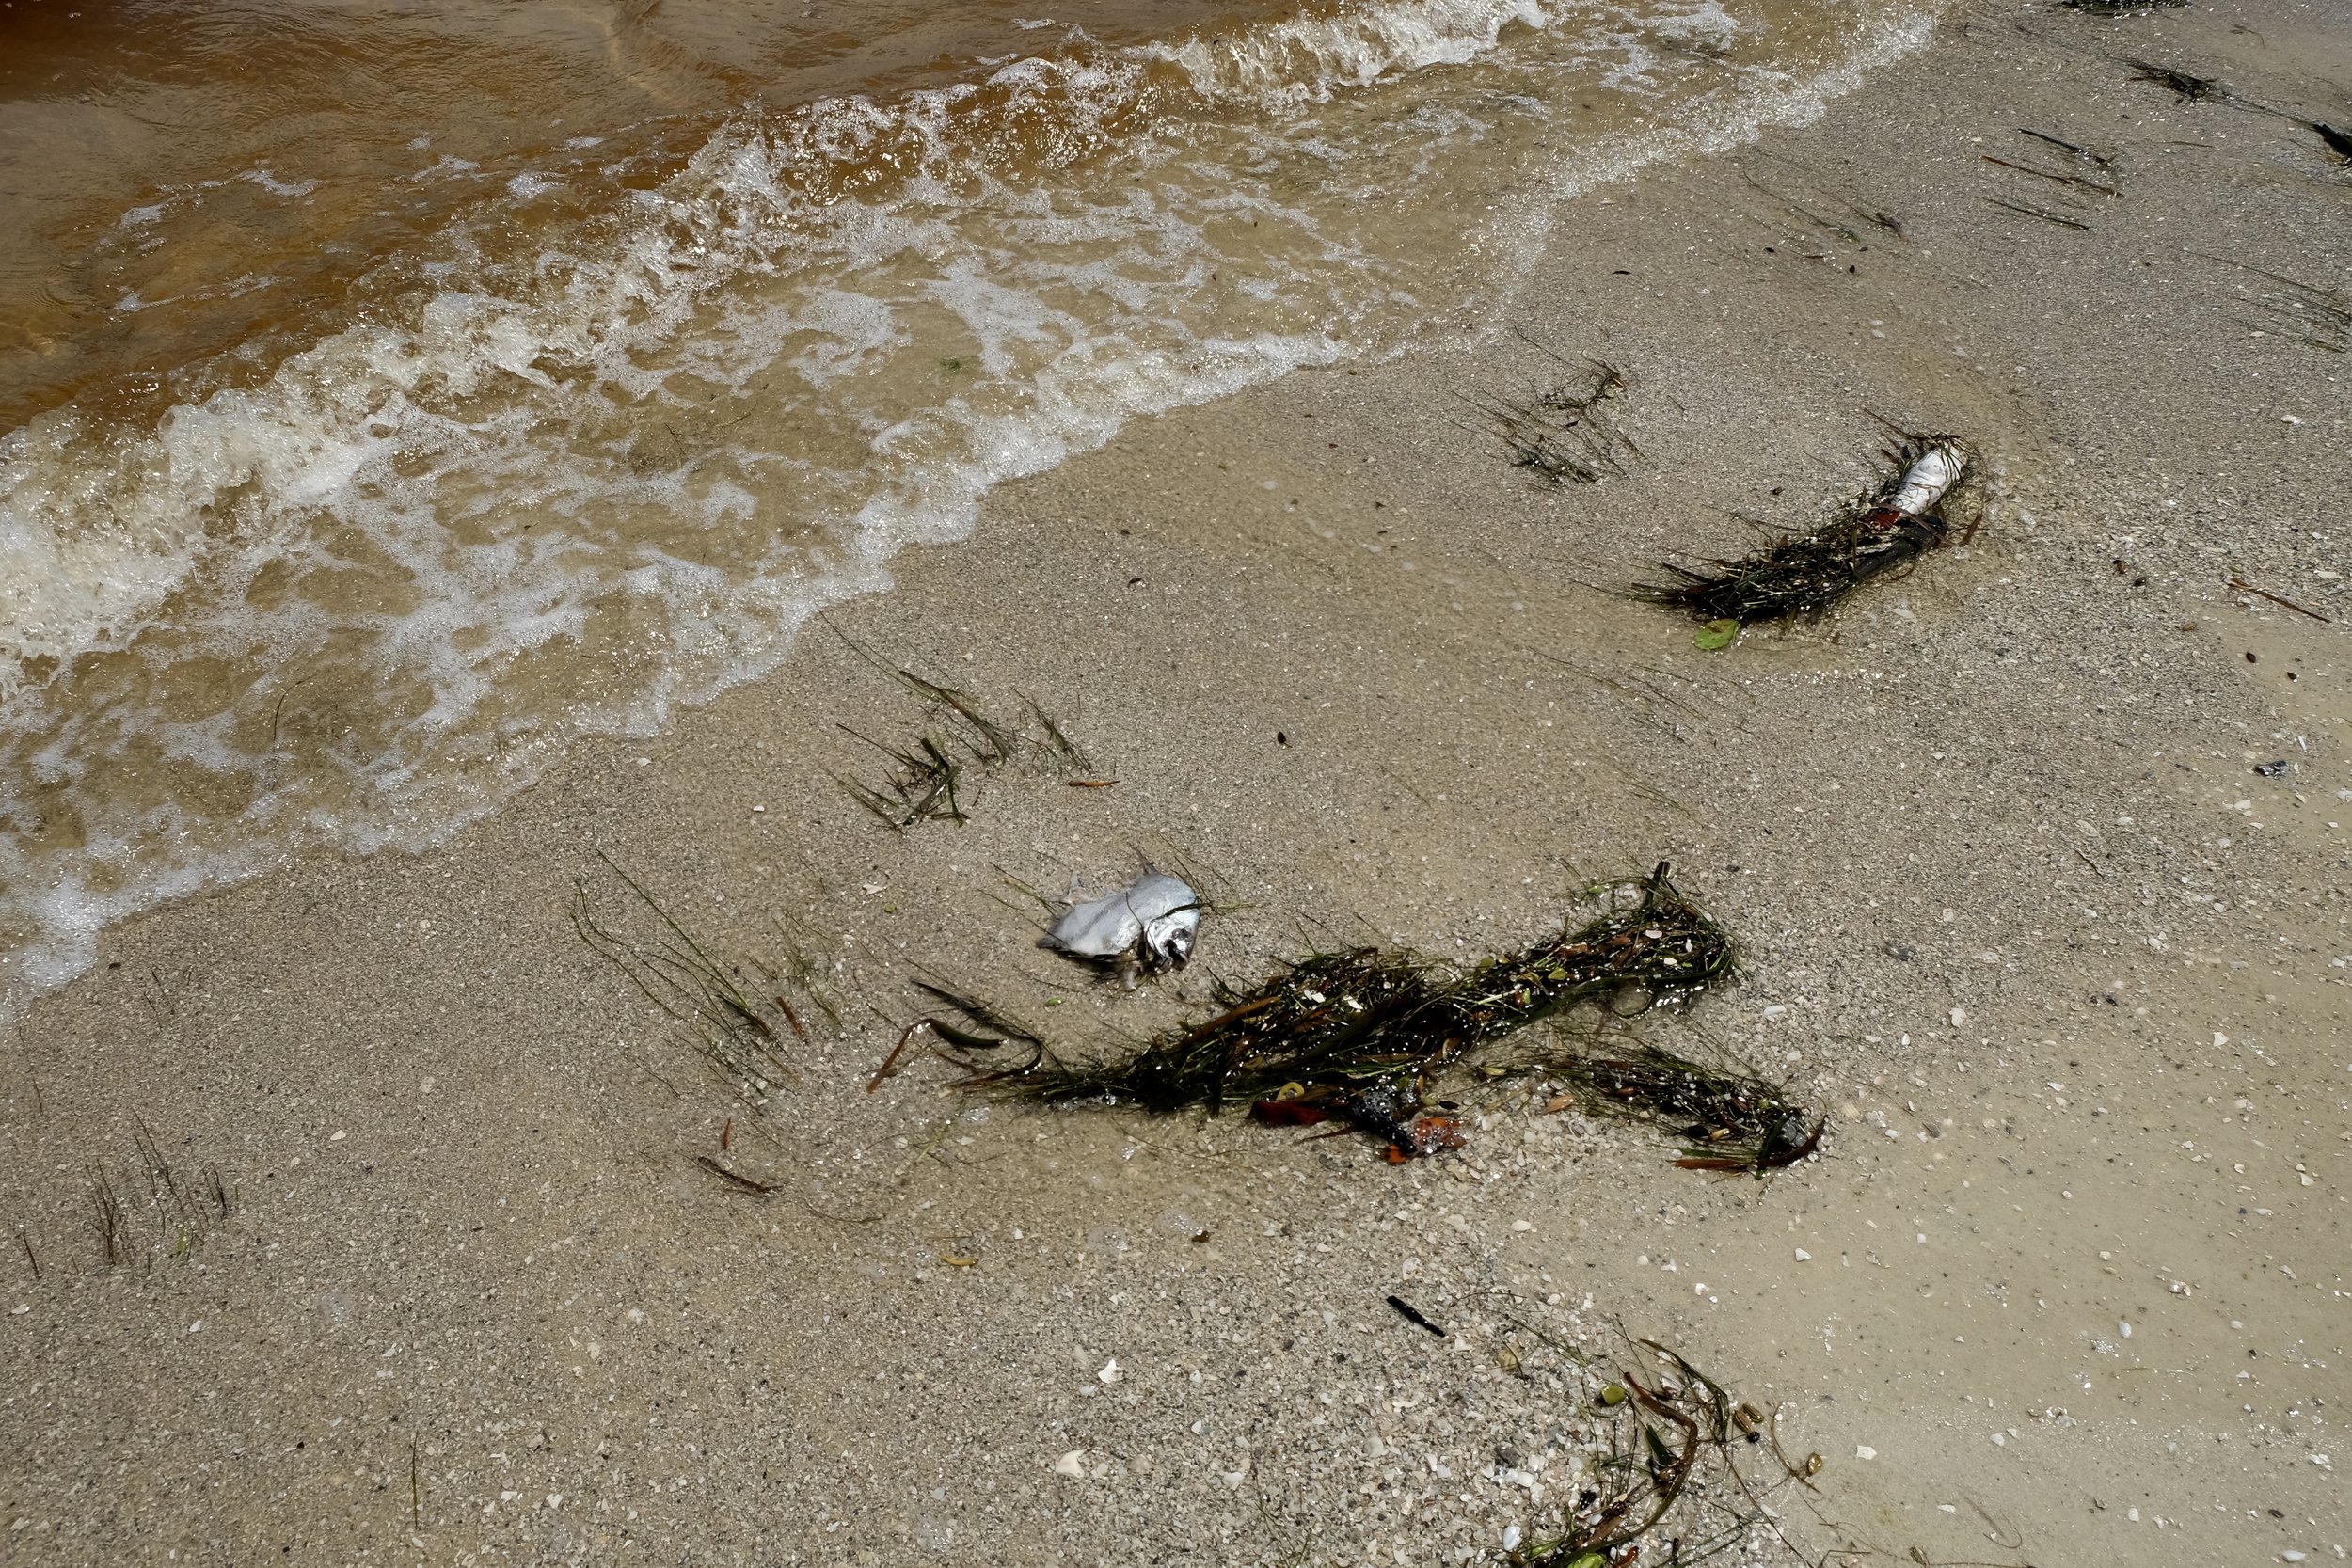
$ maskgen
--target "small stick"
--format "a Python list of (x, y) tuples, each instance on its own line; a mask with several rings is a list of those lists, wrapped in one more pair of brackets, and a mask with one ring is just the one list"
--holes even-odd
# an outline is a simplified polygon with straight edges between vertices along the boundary
[(2227, 581), (2227, 587), (2250, 594), (2323, 624), (2333, 624), (2330, 618), (2277, 594), (2254, 586), (2233, 575)]
[(776, 1190), (773, 1186), (752, 1180), (729, 1169), (707, 1155), (697, 1155), (696, 1164), (736, 1189), (750, 1196), (769, 1196)]
[(25, 1228), (20, 1225), (19, 1235), (20, 1243), (29, 1263), (36, 1282), (40, 1280), (41, 1273), (37, 1255)]
[(2101, 154), (2085, 148), (2042, 132), (2021, 127), (2021, 134), (2087, 158), (2103, 167), (2110, 166), (2113, 161), (2112, 157)]
[(775, 995), (772, 999), (788, 1024), (803, 1044), (811, 1043), (808, 1033), (792, 1007), (781, 993)]
[(1448, 1338), (1445, 1331), (1398, 1296), (1391, 1294), (1386, 1298), (1387, 1304), (1410, 1323), (1441, 1338)]
[(919, 1019), (903, 1032), (898, 1040), (869, 1080), (866, 1091), (870, 1094), (876, 1092), (884, 1081), (895, 1075), (904, 1052), (917, 1032), (933, 1026), (930, 1019)]
[(1064, 781), (1069, 787), (1089, 789), (1110, 787), (1121, 782), (1116, 779), (1074, 779)]
[(421, 1533), (421, 1487), (419, 1456), (416, 1443), (412, 1440), (410, 1444), (411, 1459), (412, 1533)]
[(2031, 207), (2010, 202), (1994, 198), (1987, 198), (1988, 202), (1997, 207), (2037, 218), (2050, 223), (2078, 230), (2090, 231), (2090, 225)]
[(2108, 195), (2121, 195), (2116, 187), (2074, 176), (2042, 170), (1992, 155), (1980, 155), (1982, 161), (2018, 172), (2023, 172), (2056, 182), (2076, 185)]

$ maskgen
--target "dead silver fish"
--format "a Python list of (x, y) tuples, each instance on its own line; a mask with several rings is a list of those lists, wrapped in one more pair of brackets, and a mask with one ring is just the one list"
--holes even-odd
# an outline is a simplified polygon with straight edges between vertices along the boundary
[(1131, 974), (1136, 970), (1180, 969), (1188, 961), (1197, 939), (1200, 911), (1200, 896), (1181, 879), (1160, 872), (1147, 872), (1129, 887), (1068, 910), (1054, 925), (1039, 945), (1079, 959), (1117, 967)]
[(1907, 516), (1918, 516), (1932, 509), (1963, 476), (1969, 463), (1966, 450), (1951, 440), (1934, 440), (1908, 468), (1882, 504), (1884, 509)]

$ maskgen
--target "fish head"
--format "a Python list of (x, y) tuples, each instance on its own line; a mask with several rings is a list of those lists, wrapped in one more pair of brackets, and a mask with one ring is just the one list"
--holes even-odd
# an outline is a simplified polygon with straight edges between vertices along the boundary
[(1145, 922), (1142, 936), (1143, 957), (1147, 965), (1153, 968), (1182, 969), (1188, 962), (1197, 940), (1200, 912), (1196, 905), (1166, 912)]

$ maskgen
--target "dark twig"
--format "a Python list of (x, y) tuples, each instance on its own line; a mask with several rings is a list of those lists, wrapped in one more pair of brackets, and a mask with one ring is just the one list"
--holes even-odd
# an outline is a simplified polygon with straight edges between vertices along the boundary
[(2076, 176), (2040, 169), (1993, 155), (1980, 155), (1982, 161), (2002, 167), (2056, 182), (2076, 186), (2110, 196), (2121, 196), (2119, 187)]
[(2037, 208), (1994, 198), (1987, 197), (1986, 200), (1991, 204), (2000, 208), (2058, 226), (2088, 232), (2091, 227), (2088, 224)]
[(694, 1162), (707, 1171), (735, 1190), (749, 1196), (764, 1196), (771, 1195), (776, 1189), (773, 1185), (758, 1181), (733, 1171), (707, 1155), (697, 1155)]
[(2020, 134), (2086, 159), (2103, 169), (2111, 167), (2116, 160), (2112, 155), (2103, 154), (2087, 148), (2042, 132), (2020, 127)]
[(2233, 575), (2227, 581), (2227, 587), (2249, 594), (2323, 624), (2333, 624), (2329, 617), (2311, 610), (2282, 596), (2252, 585)]
[(1391, 1294), (1386, 1297), (1387, 1304), (1409, 1323), (1440, 1338), (1447, 1338), (1446, 1331), (1397, 1295)]

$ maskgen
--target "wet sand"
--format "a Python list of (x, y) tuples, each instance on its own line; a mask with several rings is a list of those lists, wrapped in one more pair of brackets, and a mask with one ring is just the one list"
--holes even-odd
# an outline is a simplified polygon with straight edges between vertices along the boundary
[[(431, 855), (324, 859), (115, 930), (102, 970), (31, 1013), (0, 1075), (0, 1188), (25, 1243), (0, 1269), (0, 1519), (11, 1561), (1437, 1562), (1465, 1560), (1556, 1510), (1585, 1420), (1577, 1369), (1553, 1352), (1505, 1370), (1499, 1347), (1659, 1338), (1778, 1417), (1783, 1444), (1827, 1463), (1774, 1503), (1798, 1547), (1867, 1561), (2333, 1560), (2342, 1554), (2348, 1053), (2345, 466), (2343, 333), (2273, 276), (2340, 287), (2352, 248), (2352, 176), (2296, 122), (2129, 81), (2133, 55), (2216, 74), (2262, 103), (2339, 117), (2352, 40), (2325, 6), (2264, 3), (2106, 21), (2033, 7), (1984, 8), (1811, 127), (1600, 191), (1566, 209), (1516, 298), (1463, 302), (1395, 360), (1311, 373), (1133, 428), (1110, 448), (998, 495), (974, 541), (900, 557), (894, 589), (826, 618), (856, 641), (1008, 705), (1036, 693), (1118, 785), (1089, 791), (1014, 768), (970, 783), (967, 822), (887, 834), (837, 786), (874, 760), (841, 726), (910, 736), (922, 712), (834, 636), (808, 634), (785, 671), (645, 743), (588, 749), (501, 815)], [(1144, 1030), (1336, 932), (1469, 958), (1545, 934), (1602, 878), (1660, 862), (1740, 941), (1740, 980), (1636, 1031), (1779, 1073), (1833, 1119), (1822, 1157), (1763, 1183), (1676, 1171), (1667, 1141), (1542, 1107), (1542, 1085), (1478, 1087), (1463, 1152), (1392, 1168), (1359, 1142), (1108, 1112), (981, 1114), (925, 1061), (867, 1094), (927, 964), (1063, 1031)], [(1866, 482), (1877, 415), (1979, 444), (1978, 533), (1826, 618), (1701, 653), (1686, 622), (1612, 593), (1665, 556), (1740, 548), (1740, 514), (1788, 526)], [(763, 1119), (745, 1114), (571, 927), (575, 878), (608, 917), (623, 911), (601, 849), (718, 951), (818, 962), (846, 1023), (789, 1051), (799, 1077)], [(1183, 980), (1130, 994), (1056, 967), (1007, 879), (1052, 891), (1142, 857), (1191, 863), (1226, 904)], [(1463, 401), (1540, 388), (1558, 368), (1519, 335), (1628, 373), (1614, 414), (1642, 456), (1598, 486), (1536, 486)], [(235, 1209), (183, 1259), (136, 1230), (134, 1262), (102, 1265), (90, 1170), (131, 1167), (135, 1117), (183, 1176), (217, 1164)], [(1386, 1308), (1394, 1292), (1451, 1330), (1440, 1342)], [(707, 1173), (723, 1163), (778, 1190), (755, 1198)]]

